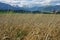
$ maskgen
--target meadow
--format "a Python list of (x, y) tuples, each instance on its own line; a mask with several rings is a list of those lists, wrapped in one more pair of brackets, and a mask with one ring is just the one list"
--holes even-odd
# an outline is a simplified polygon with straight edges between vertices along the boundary
[(15, 14), (10, 13), (12, 14), (7, 14), (3, 13), (5, 14), (0, 14), (0, 40), (60, 40), (60, 14), (29, 14), (31, 13), (27, 14), (17, 14), (19, 13)]

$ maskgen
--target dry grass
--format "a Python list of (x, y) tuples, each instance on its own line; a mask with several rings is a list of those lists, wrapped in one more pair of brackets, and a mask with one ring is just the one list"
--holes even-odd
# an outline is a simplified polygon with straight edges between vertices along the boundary
[(0, 40), (60, 40), (60, 15), (56, 14), (58, 15), (54, 14), (0, 14)]

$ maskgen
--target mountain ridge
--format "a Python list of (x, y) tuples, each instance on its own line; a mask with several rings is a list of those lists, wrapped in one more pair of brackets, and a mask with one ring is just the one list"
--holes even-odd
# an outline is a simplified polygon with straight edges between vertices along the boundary
[(27, 7), (19, 7), (18, 5), (16, 6), (15, 7), (5, 3), (1, 3), (0, 1), (0, 10), (18, 10), (31, 11), (52, 11), (53, 10), (60, 11), (60, 5), (50, 6), (44, 6), (38, 7), (40, 6), (35, 6), (31, 8)]

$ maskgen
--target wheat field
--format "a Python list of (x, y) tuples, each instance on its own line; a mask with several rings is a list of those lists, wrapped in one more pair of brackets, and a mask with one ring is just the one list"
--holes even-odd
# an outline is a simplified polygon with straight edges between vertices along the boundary
[(0, 40), (60, 40), (60, 15), (58, 14), (0, 14)]

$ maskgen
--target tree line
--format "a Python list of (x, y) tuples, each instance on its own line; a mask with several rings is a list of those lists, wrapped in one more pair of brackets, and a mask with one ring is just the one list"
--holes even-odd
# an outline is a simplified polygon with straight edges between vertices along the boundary
[(0, 13), (12, 12), (15, 13), (34, 13), (32, 14), (39, 13), (48, 14), (55, 13), (60, 14), (60, 11), (57, 11), (53, 10), (52, 12), (48, 12), (36, 11), (30, 11), (18, 10), (0, 10)]

